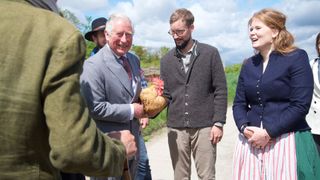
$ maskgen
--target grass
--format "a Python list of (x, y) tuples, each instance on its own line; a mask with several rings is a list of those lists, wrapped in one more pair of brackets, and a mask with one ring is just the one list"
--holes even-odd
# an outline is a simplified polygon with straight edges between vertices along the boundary
[(142, 133), (146, 142), (147, 141), (151, 138), (152, 133), (156, 132), (156, 131), (161, 129), (162, 128), (166, 126), (166, 121), (167, 117), (166, 115), (167, 111), (166, 108), (154, 119), (150, 119), (149, 121), (149, 125), (144, 129), (143, 129)]
[(227, 73), (226, 76), (227, 80), (228, 94), (228, 105), (232, 105), (235, 95), (236, 89), (239, 73), (237, 72), (233, 72), (231, 73)]
[(150, 62), (141, 62), (141, 68), (149, 68), (152, 67), (150, 68), (156, 67), (160, 67), (160, 61), (152, 61)]

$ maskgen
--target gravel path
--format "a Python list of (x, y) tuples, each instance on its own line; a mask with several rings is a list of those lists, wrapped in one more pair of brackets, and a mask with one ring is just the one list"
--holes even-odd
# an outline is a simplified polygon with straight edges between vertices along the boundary
[[(155, 133), (155, 135), (146, 144), (151, 167), (153, 180), (173, 180), (173, 171), (172, 169), (167, 140), (166, 128), (164, 128)], [(231, 171), (232, 165), (232, 159), (235, 143), (238, 131), (237, 131), (232, 115), (232, 110), (229, 106), (227, 116), (227, 123), (224, 127), (224, 135), (222, 141), (218, 145), (217, 157), (216, 168), (216, 180), (232, 180), (231, 174), (232, 170)], [(191, 180), (198, 180), (197, 176), (193, 163), (192, 166), (192, 171)]]

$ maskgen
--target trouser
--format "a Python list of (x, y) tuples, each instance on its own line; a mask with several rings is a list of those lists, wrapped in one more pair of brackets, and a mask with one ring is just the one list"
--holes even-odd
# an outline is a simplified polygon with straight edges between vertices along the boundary
[[(125, 180), (124, 176), (120, 177), (90, 177), (90, 180)], [(134, 160), (129, 160), (128, 163), (129, 167), (135, 166), (133, 165), (138, 163), (134, 162), (137, 161), (133, 159)], [(128, 169), (130, 170), (130, 175), (132, 180), (135, 180), (132, 175), (133, 174), (135, 174), (135, 172), (132, 172), (132, 169)], [(135, 167), (134, 169), (136, 169)]]
[(199, 179), (206, 180), (214, 180), (215, 178), (216, 147), (216, 145), (211, 143), (210, 137), (211, 127), (207, 127), (203, 128), (183, 128), (179, 129), (173, 128), (168, 128), (168, 140), (173, 169), (174, 169), (174, 180), (190, 180), (191, 170), (191, 154), (193, 156), (198, 176)]
[(140, 154), (138, 165), (136, 174), (135, 179), (136, 180), (152, 180), (151, 171), (149, 164), (149, 160), (148, 158), (147, 151), (144, 140), (142, 134), (139, 137), (139, 156)]

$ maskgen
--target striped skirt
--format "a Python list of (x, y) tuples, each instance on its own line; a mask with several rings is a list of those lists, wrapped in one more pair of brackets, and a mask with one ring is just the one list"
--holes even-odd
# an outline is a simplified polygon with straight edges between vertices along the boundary
[[(284, 134), (277, 138), (262, 149), (253, 147), (242, 134), (239, 134), (239, 141), (235, 149), (233, 161), (233, 180), (303, 180), (301, 179), (310, 180), (320, 180), (319, 173), (320, 167), (319, 163), (320, 159), (311, 136), (310, 132), (299, 132), (297, 137), (294, 132), (290, 133)], [(295, 148), (297, 144), (299, 148)], [(300, 163), (300, 166), (296, 163)]]
[(246, 138), (241, 134), (239, 134), (239, 141), (236, 147), (233, 158), (233, 180), (320, 180), (320, 158), (310, 132), (308, 130), (303, 132), (289, 133), (281, 135), (265, 147), (262, 149), (252, 147)]
[(239, 134), (239, 142), (236, 146), (234, 155), (233, 170), (233, 180), (276, 180), (280, 179), (285, 180), (297, 180), (295, 142), (294, 133), (288, 133), (282, 135), (262, 149), (252, 147), (245, 137), (241, 134)]

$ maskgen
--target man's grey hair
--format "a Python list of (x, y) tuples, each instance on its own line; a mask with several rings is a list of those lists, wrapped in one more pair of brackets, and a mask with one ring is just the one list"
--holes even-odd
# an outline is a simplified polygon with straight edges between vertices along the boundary
[(106, 28), (105, 29), (108, 33), (112, 33), (113, 27), (114, 22), (115, 22), (119, 20), (124, 20), (128, 21), (131, 25), (133, 32), (131, 33), (134, 33), (134, 27), (132, 23), (132, 22), (129, 17), (123, 14), (117, 13), (113, 13), (115, 14), (110, 15), (106, 24)]

